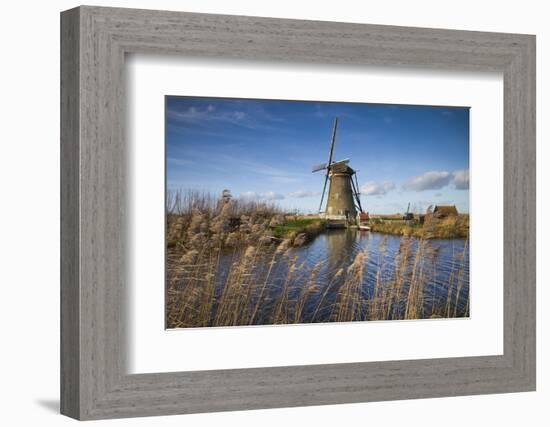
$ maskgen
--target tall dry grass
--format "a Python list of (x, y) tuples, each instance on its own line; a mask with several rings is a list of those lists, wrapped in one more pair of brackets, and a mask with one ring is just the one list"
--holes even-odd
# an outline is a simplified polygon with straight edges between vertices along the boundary
[(469, 238), (469, 214), (461, 214), (439, 219), (427, 215), (423, 225), (417, 220), (411, 221), (407, 221), (397, 218), (391, 219), (387, 217), (383, 220), (375, 217), (370, 223), (371, 231), (389, 234), (407, 236), (411, 236), (423, 239), (444, 239)]
[[(202, 191), (189, 189), (181, 190), (168, 190), (166, 194), (166, 210), (169, 215), (188, 215), (193, 213), (193, 211), (199, 211), (204, 214), (210, 215), (214, 215), (225, 205), (219, 196), (206, 191)], [(281, 214), (282, 212), (276, 203), (267, 201), (245, 198), (233, 198), (228, 206), (228, 214), (233, 215), (251, 215), (260, 213), (269, 214)]]
[[(363, 250), (327, 278), (325, 263), (308, 266), (298, 258), (290, 240), (273, 237), (273, 229), (281, 212), (263, 207), (257, 210), (211, 202), (207, 197), (198, 204), (192, 203), (179, 213), (169, 213), (167, 224), (167, 263), (166, 324), (168, 328), (324, 322), (340, 322), (370, 320), (417, 319), (436, 317), (461, 317), (469, 315), (469, 289), (467, 277), (467, 247), (458, 248), (454, 260), (458, 268), (450, 274), (447, 282), (439, 284), (437, 266), (438, 250), (429, 240), (403, 237), (396, 255), (389, 258), (386, 239), (382, 240), (376, 252), (378, 259), (370, 259), (369, 247)], [(373, 277), (366, 274), (373, 261), (377, 267)], [(238, 224), (232, 223), (235, 213), (240, 212)], [(222, 258), (225, 267), (220, 269)]]

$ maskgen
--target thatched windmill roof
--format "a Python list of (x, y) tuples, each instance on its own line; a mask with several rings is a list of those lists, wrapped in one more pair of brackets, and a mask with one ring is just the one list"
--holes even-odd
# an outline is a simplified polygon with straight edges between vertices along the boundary
[(343, 173), (352, 174), (355, 172), (352, 168), (348, 166), (348, 160), (337, 162), (331, 165), (331, 172), (334, 173)]

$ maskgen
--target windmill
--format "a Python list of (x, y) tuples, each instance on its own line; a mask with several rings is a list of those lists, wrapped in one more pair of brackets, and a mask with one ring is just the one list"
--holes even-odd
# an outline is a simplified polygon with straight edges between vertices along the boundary
[(403, 220), (407, 220), (407, 221), (415, 219), (414, 218), (414, 216), (412, 212), (410, 212), (410, 203), (409, 201), (407, 208), (407, 210), (404, 216), (403, 215)]
[(327, 184), (330, 180), (326, 207), (324, 214), (325, 218), (329, 220), (343, 221), (347, 224), (352, 221), (356, 221), (357, 212), (362, 212), (359, 189), (356, 171), (349, 166), (349, 159), (337, 161), (333, 161), (338, 121), (336, 116), (334, 123), (329, 153), (328, 162), (315, 166), (312, 170), (313, 173), (323, 170), (326, 170), (325, 180), (318, 212), (322, 212), (323, 205)]

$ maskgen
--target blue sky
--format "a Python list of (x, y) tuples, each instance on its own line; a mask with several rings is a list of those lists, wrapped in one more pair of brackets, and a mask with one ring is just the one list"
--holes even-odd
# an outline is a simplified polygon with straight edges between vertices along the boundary
[(460, 212), (469, 212), (469, 109), (465, 107), (445, 107), (263, 100), (180, 97), (167, 96), (166, 102), (167, 189), (194, 189), (219, 194), (225, 188), (229, 188), (234, 196), (273, 201), (288, 209), (297, 209), (305, 213), (317, 213), (325, 172), (311, 173), (312, 166), (327, 161), (332, 128), (335, 116), (339, 118), (334, 160), (349, 158), (351, 167), (357, 171), (364, 211), (375, 213), (405, 212), (408, 202), (415, 211), (423, 211), (431, 204), (456, 204)]

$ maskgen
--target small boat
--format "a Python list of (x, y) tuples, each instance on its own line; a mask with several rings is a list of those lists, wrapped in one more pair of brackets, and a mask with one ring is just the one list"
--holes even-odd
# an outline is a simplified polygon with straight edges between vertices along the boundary
[(368, 230), (366, 231), (370, 230), (370, 226), (361, 224), (359, 226), (360, 231), (361, 230)]

